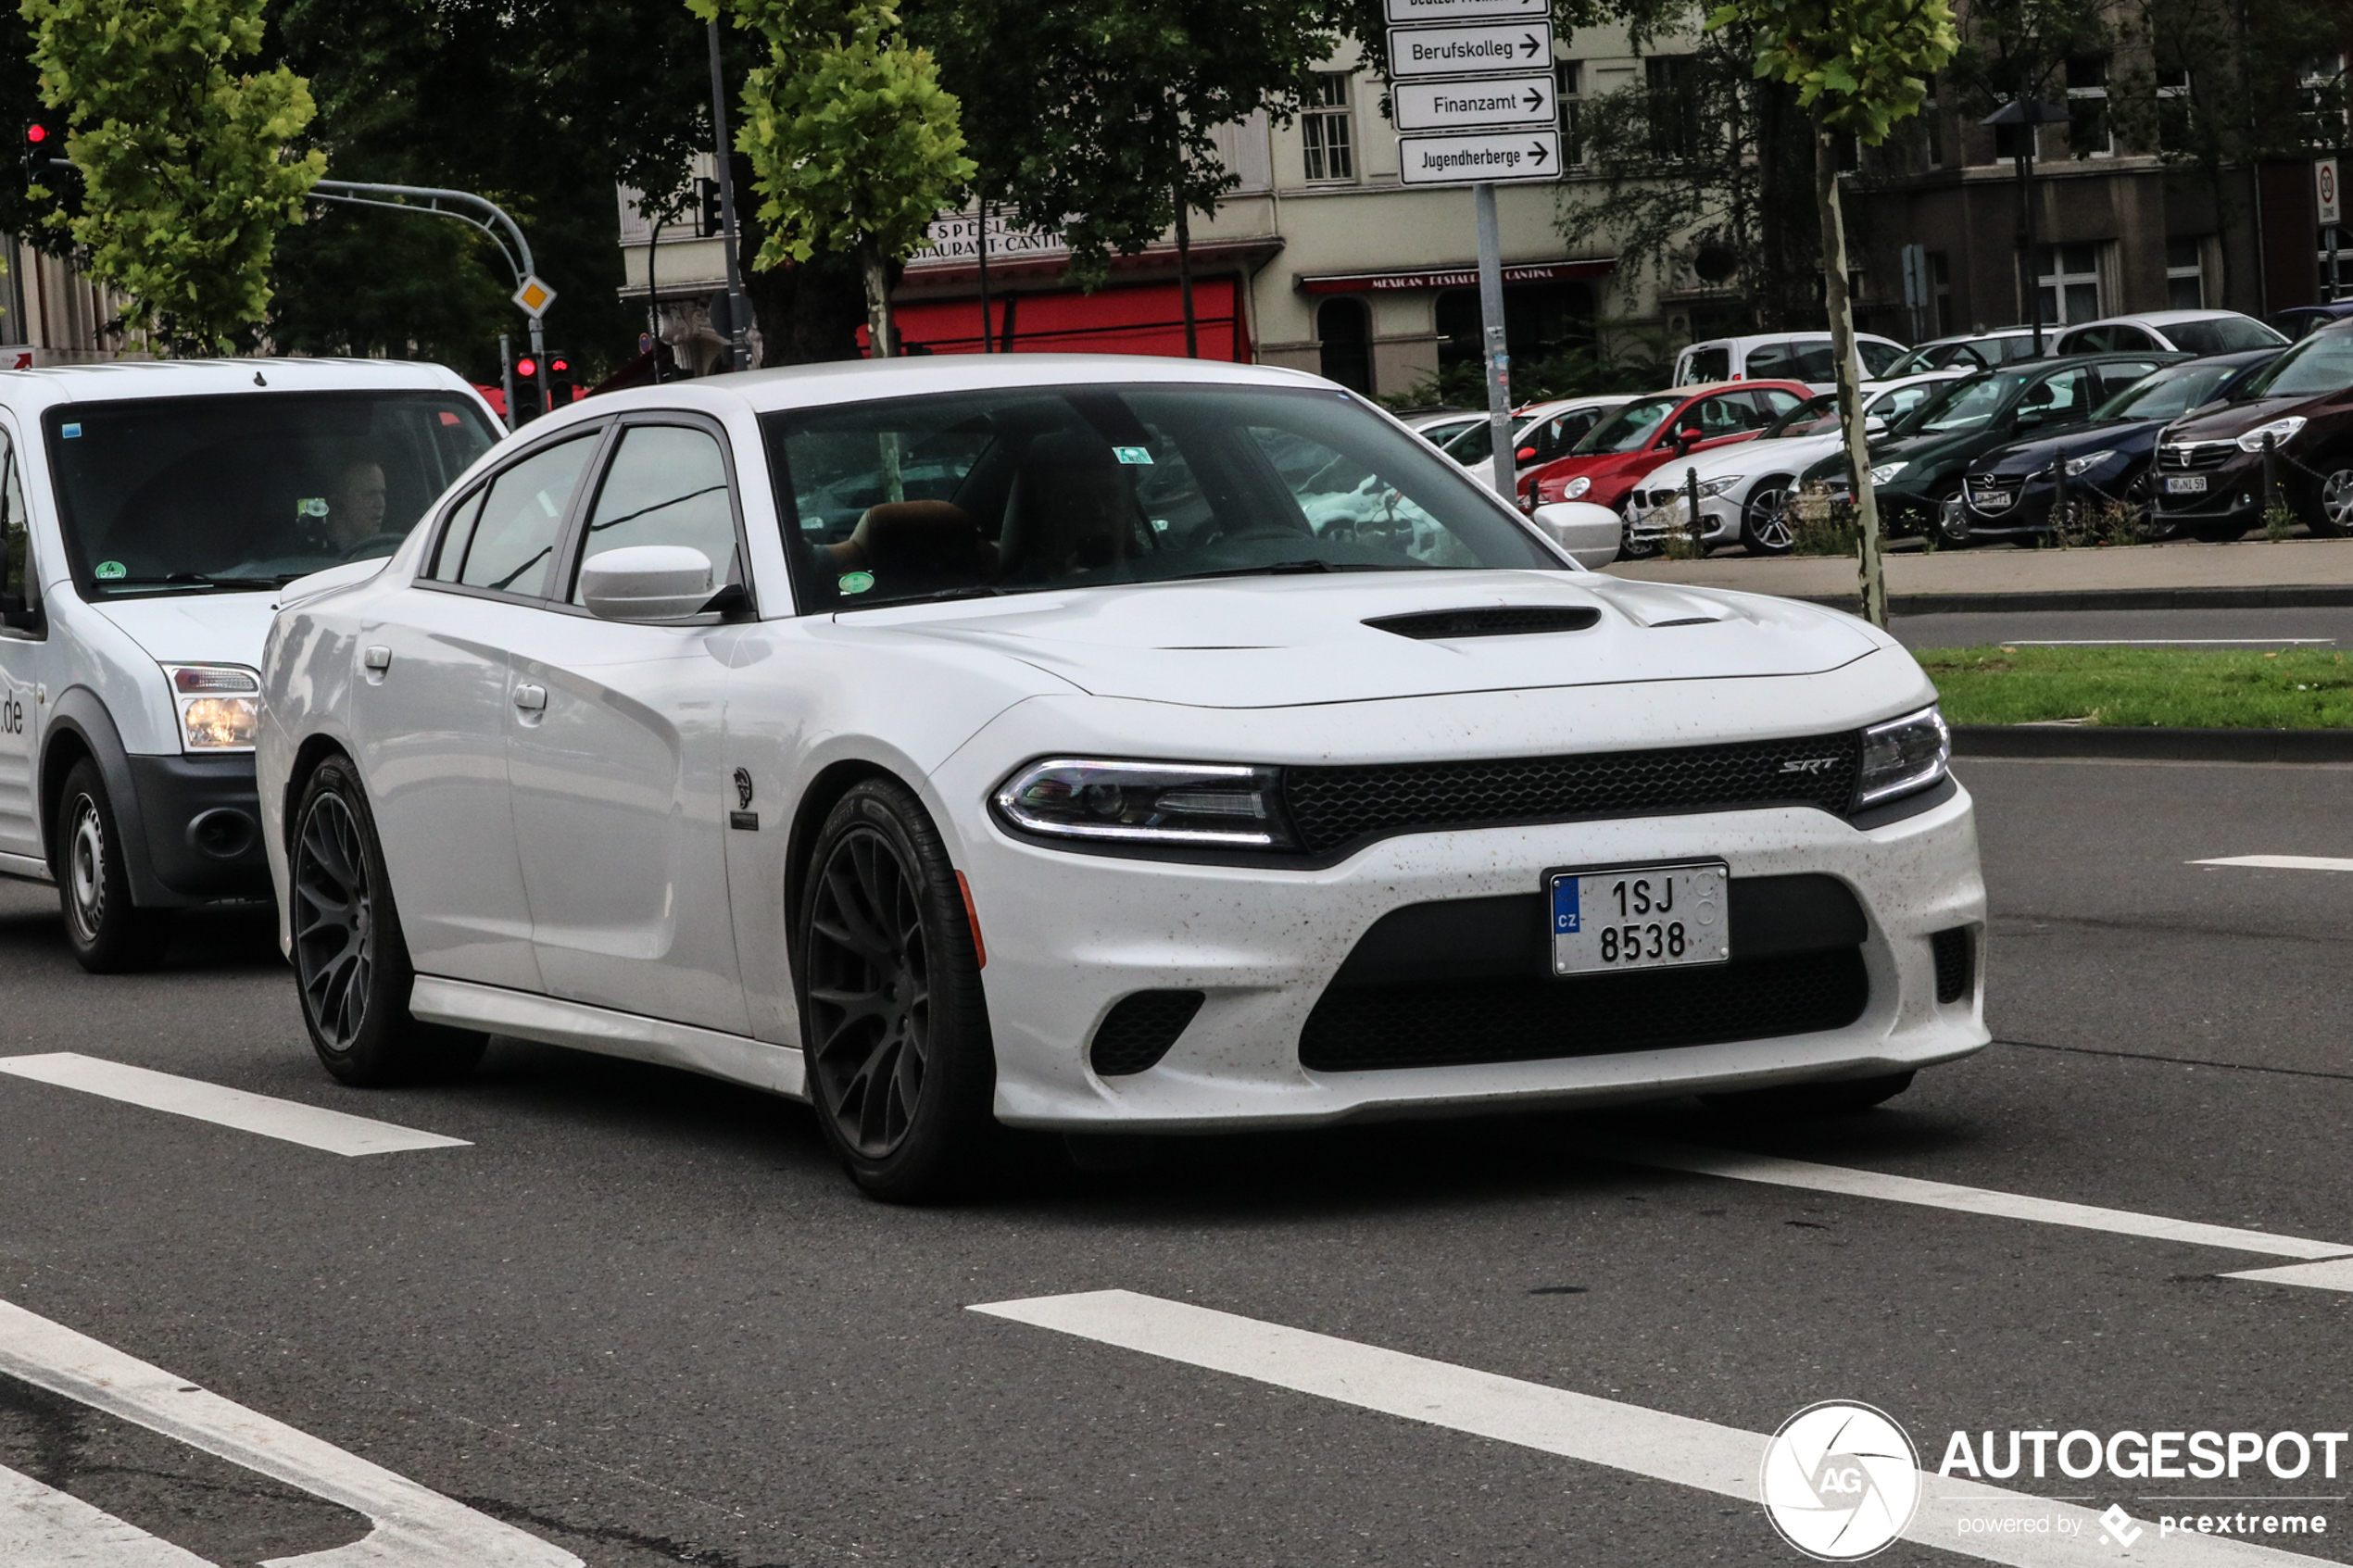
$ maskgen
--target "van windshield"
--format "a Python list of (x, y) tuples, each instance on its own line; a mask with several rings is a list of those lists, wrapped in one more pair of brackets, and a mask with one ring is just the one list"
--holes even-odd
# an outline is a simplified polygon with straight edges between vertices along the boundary
[(497, 439), (497, 432), (471, 398), (447, 392), (258, 392), (222, 396), (157, 398), (62, 406), (45, 415), (46, 441), (73, 576), (83, 595), (100, 597), (272, 588), (306, 574), (353, 560), (389, 556), (441, 491)]

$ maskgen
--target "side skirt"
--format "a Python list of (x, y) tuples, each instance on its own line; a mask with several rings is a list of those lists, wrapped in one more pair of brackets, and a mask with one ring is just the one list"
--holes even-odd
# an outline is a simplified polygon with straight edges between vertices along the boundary
[(53, 884), (54, 881), (45, 860), (38, 858), (5, 853), (0, 853), (0, 877), (4, 877)]
[(803, 1058), (800, 1049), (572, 1001), (456, 980), (420, 975), (414, 981), (409, 1006), (420, 1021), (506, 1035), (680, 1069), (795, 1098), (806, 1098)]

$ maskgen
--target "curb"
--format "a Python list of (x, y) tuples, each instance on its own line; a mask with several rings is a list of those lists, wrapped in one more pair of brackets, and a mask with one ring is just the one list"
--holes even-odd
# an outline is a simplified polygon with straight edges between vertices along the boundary
[[(2222, 586), (2037, 592), (1922, 594), (1890, 596), (1890, 617), (1951, 614), (2212, 608), (2353, 608), (2353, 585), (2276, 585), (2272, 586)], [(1791, 596), (1860, 615), (1862, 599), (1857, 595)]]
[(1958, 757), (2145, 759), (2219, 762), (2353, 763), (2353, 729), (2270, 729), (2120, 727), (2029, 724), (1952, 727), (1953, 751)]

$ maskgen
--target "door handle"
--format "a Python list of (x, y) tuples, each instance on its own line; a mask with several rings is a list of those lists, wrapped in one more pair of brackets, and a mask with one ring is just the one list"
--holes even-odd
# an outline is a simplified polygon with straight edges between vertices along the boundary
[(533, 712), (544, 710), (547, 700), (547, 694), (544, 686), (529, 684), (521, 684), (514, 688), (513, 700), (516, 709)]
[(380, 672), (387, 671), (392, 661), (392, 653), (388, 646), (379, 645), (367, 646), (363, 649), (362, 661), (365, 669), (371, 671)]

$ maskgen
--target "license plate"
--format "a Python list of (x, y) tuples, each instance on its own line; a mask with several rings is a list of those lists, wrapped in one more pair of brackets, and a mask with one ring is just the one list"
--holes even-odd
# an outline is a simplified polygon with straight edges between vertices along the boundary
[(1971, 494), (1971, 503), (1981, 509), (1990, 511), (2003, 509), (2009, 506), (2011, 498), (2008, 492), (1982, 491)]
[(2208, 490), (2208, 476), (2196, 475), (2192, 476), (2167, 476), (2165, 482), (2166, 493), (2173, 495), (2202, 494)]
[(1562, 871), (1547, 873), (1554, 970), (1556, 975), (1721, 963), (1729, 960), (1728, 867), (1720, 860), (1599, 871)]

